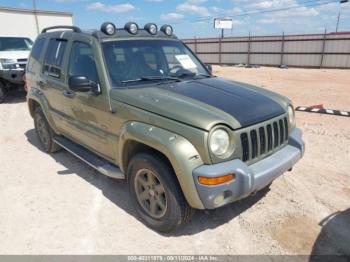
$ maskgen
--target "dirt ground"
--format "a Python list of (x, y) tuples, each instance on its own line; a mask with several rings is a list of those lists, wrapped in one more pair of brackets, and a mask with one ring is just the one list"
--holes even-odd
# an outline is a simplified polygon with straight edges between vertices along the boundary
[[(29, 115), (24, 97), (18, 98), (10, 97), (8, 101), (0, 106), (0, 254), (217, 254), (350, 254), (350, 118), (301, 112), (296, 113), (298, 126), (303, 130), (306, 147), (305, 156), (294, 169), (275, 180), (270, 191), (260, 193), (241, 201), (213, 211), (197, 211), (190, 223), (175, 234), (161, 235), (149, 229), (138, 220), (131, 206), (125, 182), (111, 179), (98, 174), (86, 165), (65, 151), (50, 155), (40, 151), (33, 127), (33, 122)], [(326, 108), (350, 111), (350, 70), (331, 70), (255, 68), (214, 67), (214, 74), (240, 81), (244, 81), (282, 93), (292, 99), (295, 106), (306, 106), (323, 103)]]

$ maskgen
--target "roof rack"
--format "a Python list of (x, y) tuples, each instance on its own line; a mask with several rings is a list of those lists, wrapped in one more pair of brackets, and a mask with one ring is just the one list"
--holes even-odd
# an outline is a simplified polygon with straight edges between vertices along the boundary
[(60, 26), (55, 26), (44, 28), (41, 33), (45, 33), (49, 30), (60, 29), (70, 29), (77, 33), (81, 33), (82, 32), (80, 28), (75, 26), (69, 26), (64, 25)]

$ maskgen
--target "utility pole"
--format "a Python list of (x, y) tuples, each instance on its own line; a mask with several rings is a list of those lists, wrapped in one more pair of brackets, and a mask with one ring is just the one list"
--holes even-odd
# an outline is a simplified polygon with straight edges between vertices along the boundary
[(347, 0), (340, 0), (340, 8), (338, 14), (336, 28), (336, 32), (338, 32), (339, 24), (341, 13), (341, 4), (347, 3), (349, 1)]
[(36, 0), (33, 0), (33, 11), (35, 19), (36, 27), (37, 34), (41, 33), (39, 31), (39, 24), (37, 14)]

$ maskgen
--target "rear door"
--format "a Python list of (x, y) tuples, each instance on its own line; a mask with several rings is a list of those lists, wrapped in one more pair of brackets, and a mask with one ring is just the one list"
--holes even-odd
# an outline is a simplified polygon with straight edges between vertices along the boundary
[(66, 76), (64, 73), (65, 64), (67, 59), (67, 48), (69, 39), (65, 37), (54, 37), (49, 39), (43, 63), (41, 74), (37, 83), (37, 84), (44, 94), (48, 101), (51, 113), (52, 116), (57, 128), (61, 131), (64, 129), (64, 121), (65, 108), (62, 97), (62, 94), (65, 89)]
[(68, 65), (67, 74), (68, 79), (71, 76), (85, 76), (90, 80), (98, 84), (100, 91), (99, 95), (92, 92), (75, 92), (68, 87), (68, 81), (65, 90), (63, 94), (64, 104), (66, 108), (66, 120), (68, 136), (81, 144), (107, 158), (115, 161), (115, 154), (112, 142), (116, 139), (111, 132), (111, 115), (108, 94), (108, 88), (100, 82), (102, 72), (98, 72), (95, 56), (96, 50), (93, 49), (91, 41), (88, 37), (78, 36), (73, 36)]

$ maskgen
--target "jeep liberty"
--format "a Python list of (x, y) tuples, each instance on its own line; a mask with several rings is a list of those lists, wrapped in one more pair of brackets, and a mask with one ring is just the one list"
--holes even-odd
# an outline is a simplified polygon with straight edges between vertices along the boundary
[(35, 129), (42, 148), (47, 152), (52, 153), (63, 148), (103, 174), (116, 179), (126, 179), (132, 203), (138, 215), (147, 226), (161, 232), (171, 232), (189, 220), (194, 209), (214, 209), (246, 197), (269, 186), (274, 179), (291, 169), (303, 157), (304, 147), (300, 129), (296, 128), (294, 110), (291, 101), (285, 97), (262, 88), (213, 76), (209, 65), (204, 65), (189, 48), (176, 37), (171, 26), (165, 25), (158, 30), (156, 24), (148, 24), (142, 29), (132, 22), (119, 29), (113, 23), (107, 22), (98, 30), (85, 31), (73, 26), (58, 26), (44, 29), (34, 43), (27, 66), (26, 77), (28, 89), (27, 99), (30, 113), (34, 120)]

